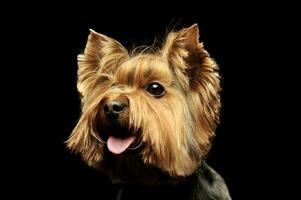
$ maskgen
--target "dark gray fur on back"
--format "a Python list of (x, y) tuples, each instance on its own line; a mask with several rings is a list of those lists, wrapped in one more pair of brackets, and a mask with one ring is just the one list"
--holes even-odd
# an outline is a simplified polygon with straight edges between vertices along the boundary
[(203, 161), (196, 174), (197, 177), (196, 180), (192, 195), (191, 200), (230, 200), (231, 198), (227, 187), (222, 177), (214, 170), (204, 161)]

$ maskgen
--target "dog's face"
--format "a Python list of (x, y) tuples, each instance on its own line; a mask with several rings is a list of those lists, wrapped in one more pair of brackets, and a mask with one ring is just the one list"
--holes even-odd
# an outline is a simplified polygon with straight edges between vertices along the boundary
[(191, 175), (197, 168), (202, 157), (208, 153), (211, 145), (210, 140), (214, 133), (219, 116), (220, 104), (219, 94), (220, 88), (216, 64), (209, 56), (199, 41), (199, 34), (197, 24), (176, 32), (169, 33), (166, 40), (161, 49), (151, 53), (143, 53), (130, 54), (116, 41), (110, 38), (92, 31), (91, 32), (83, 55), (78, 55), (78, 90), (81, 96), (82, 104), (82, 114), (67, 143), (69, 148), (81, 154), (82, 158), (90, 165), (104, 171), (116, 180), (130, 182), (144, 182), (141, 177), (158, 181), (161, 177), (175, 179)]

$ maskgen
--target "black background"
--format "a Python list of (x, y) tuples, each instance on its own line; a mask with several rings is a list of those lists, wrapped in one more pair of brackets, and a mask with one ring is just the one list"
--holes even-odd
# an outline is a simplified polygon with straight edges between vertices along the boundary
[[(9, 139), (3, 139), (3, 154), (6, 160), (4, 165), (7, 170), (6, 186), (14, 189), (8, 195), (20, 195), (44, 199), (46, 197), (65, 197), (69, 199), (81, 196), (86, 198), (104, 199), (115, 196), (117, 187), (110, 185), (108, 180), (100, 174), (87, 166), (80, 158), (67, 150), (64, 143), (73, 129), (79, 116), (80, 103), (76, 88), (76, 56), (84, 49), (90, 28), (117, 40), (130, 49), (133, 45), (152, 44), (155, 37), (162, 38), (170, 27), (183, 28), (198, 22), (200, 32), (200, 40), (204, 43), (205, 47), (219, 65), (222, 78), (222, 102), (221, 123), (218, 128), (212, 149), (208, 157), (208, 163), (224, 177), (233, 199), (256, 199), (278, 193), (277, 189), (282, 187), (280, 180), (284, 175), (273, 167), (280, 164), (285, 154), (275, 142), (283, 139), (281, 124), (287, 119), (278, 117), (282, 106), (277, 106), (278, 100), (273, 94), (280, 91), (290, 93), (289, 89), (283, 90), (282, 82), (287, 74), (280, 58), (286, 55), (280, 51), (279, 37), (283, 30), (287, 30), (287, 23), (272, 5), (267, 6), (246, 4), (208, 5), (187, 3), (183, 5), (175, 3), (164, 6), (157, 2), (141, 2), (138, 9), (127, 3), (115, 5), (95, 4), (80, 4), (65, 6), (58, 4), (35, 4), (29, 9), (23, 5), (11, 5), (9, 14), (1, 15), (5, 26), (3, 40), (6, 64), (3, 68), (3, 89), (7, 122)], [(277, 185), (270, 190), (271, 183)]]

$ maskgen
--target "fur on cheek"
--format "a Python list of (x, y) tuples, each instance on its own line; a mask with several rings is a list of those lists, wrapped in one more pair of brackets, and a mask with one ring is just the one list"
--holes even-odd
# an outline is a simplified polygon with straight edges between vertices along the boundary
[(103, 152), (104, 144), (99, 142), (97, 139), (98, 135), (95, 126), (95, 124), (99, 107), (98, 101), (95, 101), (92, 105), (83, 112), (77, 124), (68, 140), (66, 142), (68, 147), (74, 152), (80, 154), (83, 159), (91, 166), (96, 167), (103, 159)]
[[(143, 161), (147, 164), (159, 167), (162, 170), (167, 172), (172, 176), (183, 176), (190, 175), (197, 168), (199, 160), (196, 156), (191, 156), (198, 154), (199, 149), (196, 145), (191, 145), (190, 143), (197, 143), (191, 137), (191, 128), (187, 122), (190, 119), (186, 101), (179, 91), (174, 90), (170, 93), (166, 93), (161, 99), (156, 99), (148, 95), (141, 92), (136, 92), (129, 96), (131, 108), (130, 113), (130, 126), (142, 128), (142, 140), (144, 143), (144, 149), (142, 153)], [(197, 147), (192, 150), (192, 146)]]

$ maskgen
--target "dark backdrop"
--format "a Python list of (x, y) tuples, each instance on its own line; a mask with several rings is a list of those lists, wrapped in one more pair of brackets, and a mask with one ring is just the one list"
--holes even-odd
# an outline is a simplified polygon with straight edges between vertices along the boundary
[(268, 120), (276, 113), (271, 105), (274, 99), (269, 96), (275, 89), (276, 84), (273, 80), (272, 71), (279, 70), (270, 58), (271, 52), (278, 48), (271, 30), (278, 22), (278, 18), (270, 17), (269, 13), (270, 7), (230, 4), (224, 5), (180, 4), (174, 3), (169, 6), (161, 6), (160, 3), (140, 2), (139, 9), (125, 3), (121, 4), (117, 3), (112, 5), (74, 3), (70, 6), (41, 4), (28, 8), (20, 4), (10, 6), (12, 12), (2, 16), (5, 26), (3, 41), (9, 45), (6, 49), (8, 65), (3, 69), (10, 81), (3, 81), (3, 92), (12, 106), (4, 106), (8, 111), (9, 140), (3, 140), (4, 154), (7, 161), (4, 165), (8, 168), (6, 185), (15, 188), (10, 195), (26, 195), (43, 199), (47, 197), (65, 197), (69, 199), (82, 196), (86, 199), (106, 199), (101, 196), (114, 196), (117, 188), (109, 184), (108, 180), (100, 174), (87, 166), (79, 157), (72, 154), (66, 148), (64, 143), (77, 122), (80, 104), (76, 88), (76, 56), (84, 49), (90, 28), (118, 40), (126, 47), (130, 47), (134, 44), (152, 44), (155, 37), (163, 37), (167, 29), (171, 27), (183, 28), (198, 22), (200, 31), (200, 40), (204, 43), (205, 47), (219, 65), (222, 78), (222, 100), (221, 123), (218, 127), (212, 149), (208, 156), (208, 163), (224, 177), (233, 199), (256, 199), (257, 195), (265, 196), (269, 184), (278, 180), (279, 176), (274, 168), (264, 165), (282, 153), (279, 149), (275, 155), (269, 145), (274, 139), (267, 136), (272, 132), (279, 137), (270, 127), (278, 125), (275, 120), (269, 125)]

